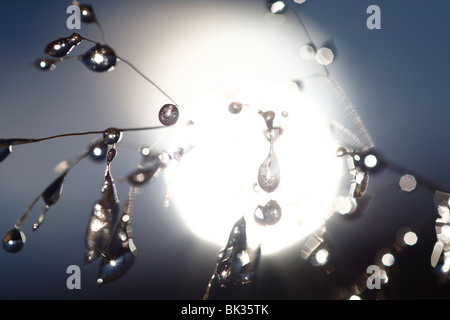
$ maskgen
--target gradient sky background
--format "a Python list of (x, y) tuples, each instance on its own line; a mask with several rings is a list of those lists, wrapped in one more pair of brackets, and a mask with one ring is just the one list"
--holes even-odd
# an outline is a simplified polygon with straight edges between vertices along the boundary
[[(379, 151), (390, 159), (434, 181), (450, 190), (450, 175), (448, 142), (450, 51), (450, 3), (445, 0), (424, 1), (308, 0), (302, 5), (296, 5), (317, 44), (331, 43), (337, 55), (329, 71), (344, 90), (363, 120)], [(0, 299), (201, 299), (213, 268), (218, 248), (195, 237), (187, 230), (173, 207), (163, 208), (164, 189), (162, 182), (155, 181), (144, 188), (136, 203), (133, 232), (138, 252), (136, 264), (125, 277), (98, 290), (95, 282), (98, 265), (82, 268), (82, 290), (66, 289), (66, 268), (73, 264), (82, 266), (83, 237), (93, 202), (99, 198), (104, 165), (85, 160), (69, 173), (61, 199), (49, 212), (42, 228), (33, 233), (30, 226), (39, 215), (40, 203), (21, 228), (27, 234), (27, 244), (21, 252), (13, 255), (0, 250)], [(250, 74), (272, 75), (278, 78), (299, 78), (307, 73), (302, 67), (297, 50), (308, 41), (291, 12), (284, 23), (277, 27), (265, 23), (265, 1), (178, 1), (165, 1), (93, 1), (94, 8), (112, 47), (153, 79), (181, 104), (188, 104), (200, 94)], [(123, 63), (107, 74), (93, 74), (77, 61), (60, 64), (50, 73), (42, 73), (28, 65), (36, 59), (43, 56), (46, 43), (72, 33), (66, 27), (68, 1), (16, 1), (3, 3), (0, 12), (0, 138), (38, 138), (62, 133), (101, 130), (110, 126), (129, 127), (157, 125), (157, 111), (166, 99)], [(216, 293), (216, 297), (304, 299), (330, 298), (329, 289), (351, 284), (373, 259), (378, 249), (391, 245), (399, 228), (407, 226), (418, 233), (419, 241), (415, 247), (405, 249), (397, 259), (391, 278), (392, 286), (385, 291), (387, 298), (449, 298), (449, 286), (439, 284), (429, 264), (434, 238), (435, 209), (432, 192), (421, 188), (410, 194), (400, 193), (395, 186), (399, 178), (388, 172), (372, 178), (369, 193), (376, 195), (369, 210), (360, 219), (348, 221), (338, 216), (329, 222), (329, 234), (337, 258), (335, 272), (329, 276), (301, 262), (298, 248), (262, 259), (257, 284)], [(6, 234), (27, 206), (54, 178), (53, 167), (60, 161), (72, 157), (88, 145), (91, 137), (73, 137), (17, 147), (0, 166), (0, 234)], [(147, 144), (155, 138), (147, 132), (125, 135), (123, 150), (114, 162), (113, 173), (118, 178), (136, 165), (138, 157), (125, 147)], [(368, 30), (366, 8), (375, 3), (381, 8), (381, 30)], [(79, 33), (88, 38), (101, 39), (96, 26), (83, 25)], [(119, 194), (123, 200), (127, 186), (118, 185)], [(76, 51), (81, 53), (90, 46), (82, 44)]]

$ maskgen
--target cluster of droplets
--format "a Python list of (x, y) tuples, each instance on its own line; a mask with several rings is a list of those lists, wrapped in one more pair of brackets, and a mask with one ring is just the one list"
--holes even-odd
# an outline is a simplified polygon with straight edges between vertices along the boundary
[(441, 277), (445, 280), (450, 279), (450, 201), (450, 194), (438, 190), (435, 194), (435, 202), (437, 209), (438, 216), (435, 223), (436, 237), (436, 242), (431, 257), (431, 265), (439, 271)]

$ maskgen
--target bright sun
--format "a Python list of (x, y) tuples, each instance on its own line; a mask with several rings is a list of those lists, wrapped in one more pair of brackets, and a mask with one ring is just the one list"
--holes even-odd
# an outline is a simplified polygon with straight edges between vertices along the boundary
[[(172, 198), (188, 228), (200, 238), (221, 246), (226, 244), (230, 231), (235, 222), (244, 215), (251, 220), (261, 207), (273, 200), (278, 203), (282, 211), (281, 219), (275, 224), (263, 227), (260, 236), (263, 254), (271, 254), (295, 244), (320, 227), (329, 216), (342, 174), (342, 164), (336, 157), (337, 146), (332, 138), (325, 118), (316, 112), (312, 101), (308, 101), (294, 83), (281, 83), (256, 79), (245, 79), (203, 97), (187, 108), (195, 124), (181, 130), (180, 136), (194, 146), (184, 157), (177, 168), (171, 187)], [(275, 115), (273, 125), (277, 133), (277, 138), (273, 144), (273, 152), (277, 155), (280, 171), (280, 184), (275, 191), (267, 193), (258, 186), (258, 170), (270, 152), (270, 140), (267, 136), (267, 125), (259, 112), (273, 111)], [(228, 110), (230, 103), (241, 103), (243, 107), (241, 112), (234, 114)]]

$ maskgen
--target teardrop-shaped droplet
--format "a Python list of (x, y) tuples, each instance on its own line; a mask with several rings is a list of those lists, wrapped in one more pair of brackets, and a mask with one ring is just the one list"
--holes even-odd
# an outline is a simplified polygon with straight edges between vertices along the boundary
[(106, 157), (108, 151), (108, 147), (106, 143), (102, 141), (101, 142), (97, 142), (93, 144), (89, 147), (89, 155), (92, 160), (97, 161), (103, 161), (107, 158)]
[(26, 242), (26, 238), (23, 232), (18, 228), (14, 228), (7, 233), (6, 234), (3, 239), (3, 248), (7, 251), (11, 253), (15, 253), (21, 250)]
[(63, 38), (60, 38), (48, 44), (45, 49), (45, 53), (53, 57), (60, 58), (65, 56), (71, 52), (74, 48), (76, 46), (81, 43), (83, 39), (79, 34), (75, 33), (74, 32), (71, 36)]
[(101, 200), (97, 201), (93, 206), (90, 219), (87, 227), (85, 239), (85, 264), (90, 264), (95, 260), (103, 253), (104, 253), (112, 236), (115, 224), (118, 218), (119, 210), (119, 202), (115, 185), (109, 170), (109, 166), (108, 166), (102, 186), (102, 192), (103, 196)]
[(224, 250), (219, 253), (217, 261), (216, 273), (217, 281), (223, 288), (229, 283), (234, 284), (243, 284), (251, 282), (255, 276), (261, 253), (259, 245), (255, 250), (250, 249), (247, 244), (246, 223), (244, 218), (241, 218), (234, 226), (230, 234), (227, 245)]
[(267, 2), (267, 6), (272, 14), (280, 14), (284, 13), (287, 9), (287, 7), (285, 3), (285, 1), (279, 0), (268, 0)]
[(173, 104), (166, 104), (160, 109), (159, 114), (159, 119), (162, 124), (166, 126), (170, 126), (175, 124), (178, 120), (179, 116), (179, 111), (177, 106)]
[(127, 200), (123, 207), (119, 221), (115, 229), (113, 237), (105, 253), (102, 255), (103, 257), (97, 280), (98, 284), (100, 287), (121, 277), (131, 268), (135, 260), (136, 252), (137, 251), (132, 238), (131, 222), (132, 216), (132, 209), (134, 197), (136, 189), (130, 186), (130, 189)]
[(229, 104), (228, 108), (229, 112), (233, 114), (237, 114), (241, 112), (243, 107), (242, 103), (238, 102), (233, 102)]
[(81, 21), (85, 23), (90, 23), (98, 21), (96, 19), (96, 18), (93, 7), (91, 5), (83, 4), (79, 4), (80, 11), (81, 17)]
[(102, 72), (109, 71), (113, 69), (117, 62), (117, 57), (113, 49), (106, 45), (97, 44), (93, 47), (83, 55), (82, 54), (81, 60), (88, 69), (95, 72)]
[(64, 181), (67, 174), (67, 172), (58, 177), (52, 184), (51, 184), (46, 188), (42, 194), (42, 197), (45, 203), (50, 206), (57, 202), (62, 192), (63, 188)]
[(12, 151), (12, 145), (10, 140), (8, 140), (0, 139), (0, 162), (1, 162), (7, 158)]
[(107, 157), (107, 163), (108, 167), (107, 170), (109, 174), (109, 165), (115, 157), (117, 154), (117, 152), (115, 148), (111, 148), (108, 152)]
[(271, 111), (267, 111), (265, 112), (260, 112), (260, 114), (264, 119), (265, 120), (269, 133), (273, 128), (273, 123), (275, 116), (275, 112)]
[(40, 58), (42, 59), (37, 59), (33, 64), (36, 68), (42, 71), (51, 71), (55, 69), (56, 67), (56, 63), (60, 60)]
[(114, 144), (120, 142), (120, 141), (122, 137), (122, 133), (119, 129), (115, 128), (109, 128), (104, 131), (103, 136), (104, 140), (106, 144)]
[(275, 191), (279, 185), (280, 181), (280, 170), (277, 157), (275, 153), (271, 147), (271, 151), (268, 156), (261, 165), (258, 172), (258, 183), (262, 190), (268, 193)]

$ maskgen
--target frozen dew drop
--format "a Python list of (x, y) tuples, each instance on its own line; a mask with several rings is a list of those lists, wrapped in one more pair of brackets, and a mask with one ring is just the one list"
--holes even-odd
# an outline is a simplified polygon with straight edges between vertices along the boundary
[(74, 48), (76, 46), (81, 43), (83, 39), (79, 34), (75, 33), (74, 32), (71, 36), (64, 38), (60, 38), (48, 44), (45, 49), (45, 53), (53, 57), (60, 58), (65, 56), (71, 52)]
[(93, 7), (90, 5), (85, 4), (81, 4), (79, 5), (81, 16), (81, 21), (85, 23), (90, 23), (95, 22), (97, 21), (95, 15)]
[(63, 186), (66, 175), (66, 173), (59, 177), (51, 184), (46, 188), (42, 194), (42, 197), (46, 205), (50, 206), (57, 202), (58, 201), (63, 189)]
[(279, 1), (269, 0), (267, 2), (267, 6), (271, 13), (276, 14), (281, 14), (285, 12), (287, 8), (287, 7), (284, 1), (278, 0)]
[(264, 119), (266, 123), (268, 129), (270, 132), (273, 128), (273, 123), (275, 116), (275, 112), (271, 111), (265, 111), (267, 112), (262, 112), (260, 113), (261, 115)]
[(282, 211), (280, 206), (277, 201), (273, 200), (271, 200), (263, 207), (262, 211), (264, 220), (266, 225), (273, 225), (277, 223), (281, 218), (282, 214)]
[(88, 69), (95, 72), (102, 72), (109, 71), (113, 69), (117, 62), (117, 57), (113, 49), (106, 45), (97, 44), (89, 50), (83, 55), (82, 54), (81, 60)]
[(331, 49), (324, 47), (318, 50), (315, 56), (316, 62), (322, 65), (328, 65), (332, 63), (334, 59), (334, 55)]
[(172, 104), (166, 104), (161, 107), (161, 108), (159, 112), (159, 119), (162, 124), (166, 126), (170, 126), (175, 124), (178, 120), (179, 116), (179, 111), (176, 105)]
[(238, 102), (233, 102), (229, 104), (228, 108), (229, 112), (233, 114), (237, 114), (241, 112), (243, 107), (242, 103)]
[(249, 248), (247, 244), (246, 223), (245, 219), (242, 218), (236, 222), (230, 234), (227, 245), (219, 254), (217, 258), (217, 262), (216, 275), (218, 283), (223, 287), (230, 283), (233, 284), (245, 284), (251, 282), (256, 274), (256, 270), (259, 263), (261, 252), (260, 247), (253, 249)]
[(26, 238), (24, 234), (20, 229), (15, 227), (6, 234), (3, 239), (3, 248), (7, 251), (11, 253), (15, 253), (21, 250), (26, 242)]
[(106, 144), (112, 145), (113, 144), (120, 142), (120, 141), (122, 137), (122, 133), (119, 129), (115, 128), (107, 128), (103, 133), (103, 138)]
[(277, 157), (272, 149), (270, 153), (261, 165), (258, 172), (258, 183), (262, 190), (268, 193), (270, 193), (276, 190), (280, 182), (280, 170), (278, 162)]
[(42, 71), (51, 71), (55, 69), (56, 67), (56, 62), (60, 60), (51, 59), (47, 59), (43, 58), (41, 59), (37, 59), (33, 64), (36, 68)]
[(10, 140), (8, 140), (0, 139), (0, 162), (1, 162), (7, 158), (12, 151), (12, 145)]

